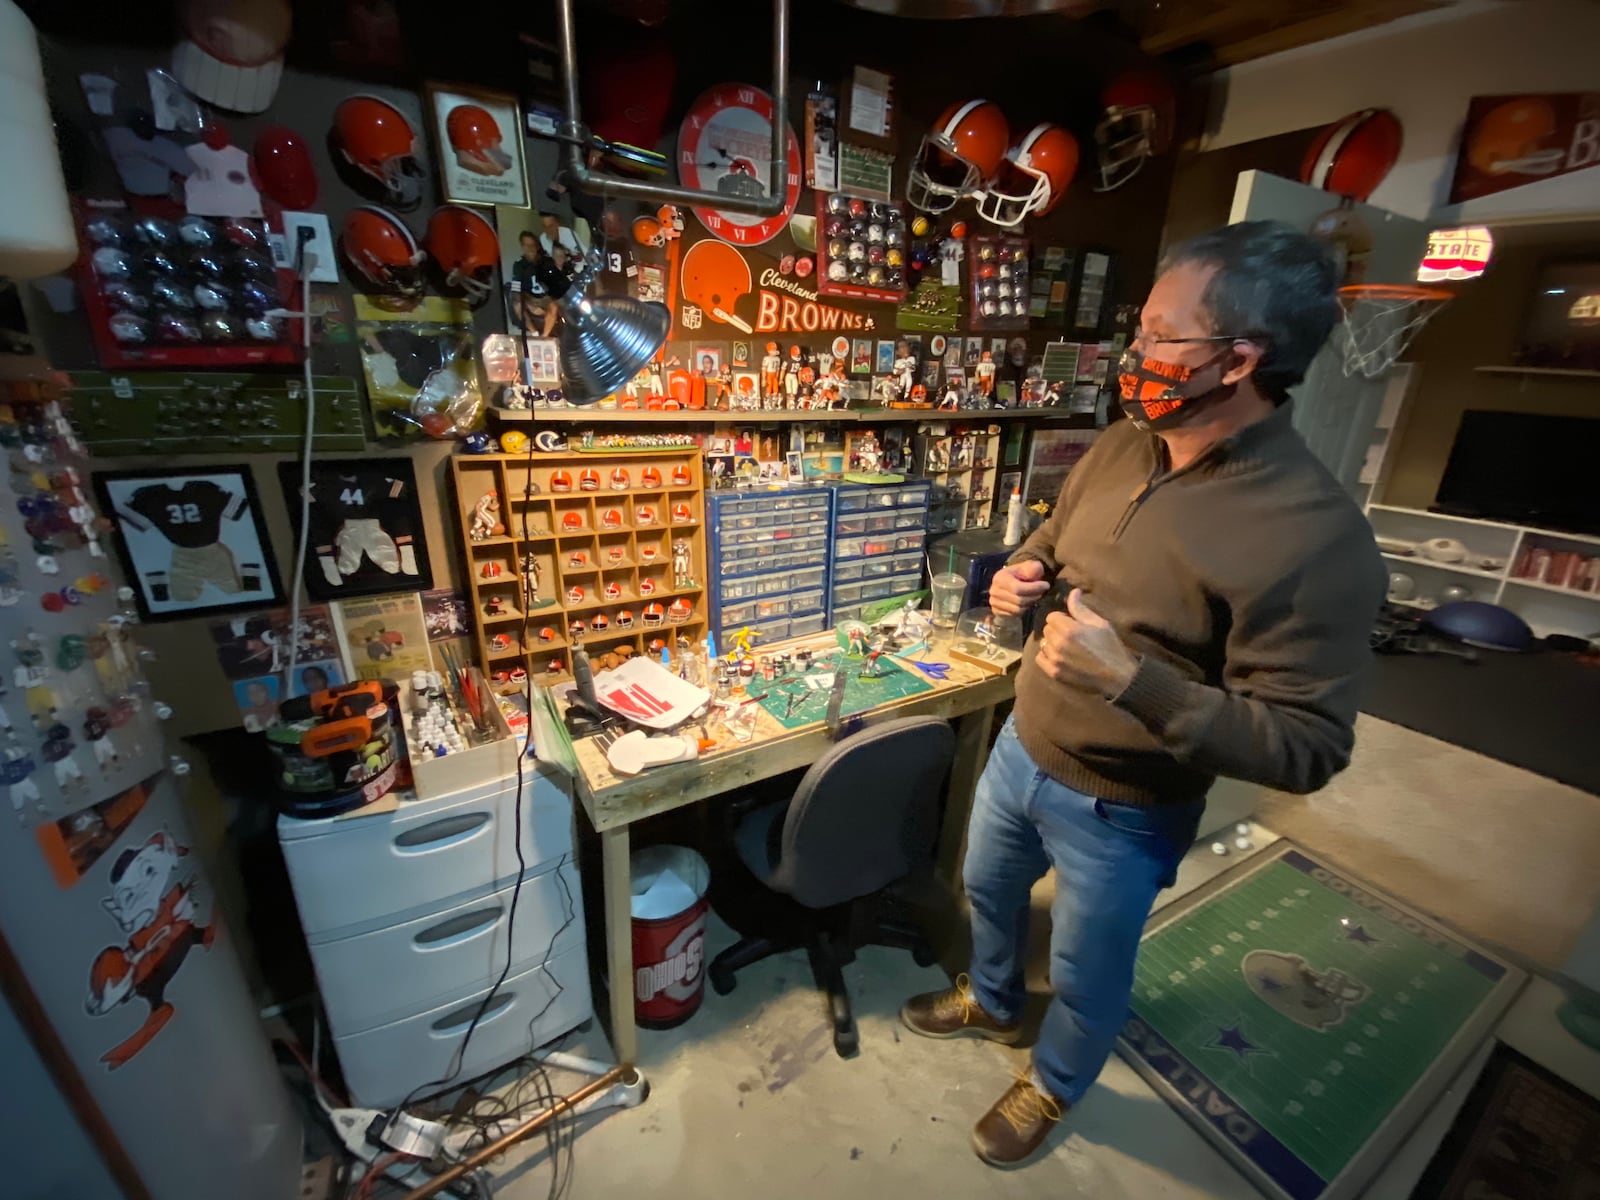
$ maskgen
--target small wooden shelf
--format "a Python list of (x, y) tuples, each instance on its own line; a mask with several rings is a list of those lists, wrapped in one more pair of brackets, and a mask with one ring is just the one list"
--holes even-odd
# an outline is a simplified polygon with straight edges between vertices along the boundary
[[(504, 423), (593, 424), (622, 423), (673, 425), (690, 424), (775, 424), (795, 422), (848, 423), (938, 422), (974, 422), (996, 420), (1059, 419), (1091, 416), (1056, 407), (968, 409), (964, 410), (870, 408), (818, 410), (725, 410), (717, 409), (658, 411), (587, 408), (517, 410), (492, 407), (491, 412)], [(679, 447), (661, 447), (663, 452), (683, 449)], [(526, 460), (526, 454), (503, 457)]]
[(1600, 380), (1600, 370), (1592, 369), (1570, 368), (1529, 367), (1510, 365), (1480, 365), (1473, 369), (1478, 372), (1488, 374), (1574, 379), (1583, 380)]
[(1504, 570), (1492, 571), (1456, 564), (1436, 562), (1420, 555), (1403, 555), (1386, 552), (1380, 552), (1385, 559), (1396, 562), (1422, 566), (1499, 582), (1506, 578)]

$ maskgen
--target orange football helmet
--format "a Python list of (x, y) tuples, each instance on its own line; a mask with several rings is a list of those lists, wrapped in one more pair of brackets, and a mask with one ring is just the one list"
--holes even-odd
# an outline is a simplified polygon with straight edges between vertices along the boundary
[(1146, 159), (1165, 152), (1173, 139), (1176, 122), (1176, 92), (1165, 76), (1152, 67), (1127, 71), (1112, 81), (1102, 93), (1103, 114), (1095, 132), (1100, 179), (1095, 191), (1110, 191), (1125, 184), (1137, 174)]
[(464, 206), (448, 204), (435, 209), (429, 220), (424, 242), (428, 253), (443, 272), (447, 286), (460, 289), (471, 304), (480, 304), (493, 291), (493, 275), (499, 259), (499, 247), (494, 229), (482, 215)]
[(909, 172), (906, 197), (911, 206), (932, 213), (945, 213), (964, 197), (975, 194), (993, 177), (1005, 154), (1010, 139), (1007, 120), (998, 105), (986, 100), (972, 100), (946, 108), (931, 131), (924, 135)]
[(1079, 159), (1079, 144), (1071, 132), (1057, 125), (1042, 123), (1035, 126), (1014, 146), (1009, 149), (994, 176), (977, 198), (977, 213), (992, 223), (1005, 227), (1014, 227), (1031, 214), (1043, 215), (1055, 207), (1063, 197), (1075, 173)]
[(665, 617), (665, 610), (659, 602), (651, 602), (643, 608), (643, 622), (645, 626), (650, 627), (660, 626), (663, 622)]
[(359, 204), (348, 212), (341, 228), (340, 246), (349, 266), (374, 290), (395, 293), (408, 298), (420, 296), (425, 286), (421, 267), (426, 258), (410, 231), (395, 215), (375, 206)]
[(502, 149), (503, 135), (492, 114), (478, 105), (464, 104), (451, 109), (446, 119), (446, 136), (459, 167), (475, 174), (487, 176), (500, 176), (514, 165), (514, 159)]
[(1548, 175), (1560, 166), (1564, 153), (1560, 146), (1548, 147), (1543, 143), (1557, 134), (1557, 123), (1554, 111), (1546, 101), (1537, 97), (1521, 97), (1491, 109), (1470, 133), (1466, 151), (1468, 163), (1480, 171), (1493, 175), (1512, 173), (1526, 175)]
[(1398, 160), (1403, 140), (1403, 131), (1399, 121), (1389, 110), (1367, 109), (1350, 114), (1325, 128), (1309, 147), (1301, 167), (1300, 179), (1303, 183), (1360, 201), (1366, 201)]
[(403, 211), (413, 208), (421, 201), (426, 176), (415, 157), (416, 135), (411, 123), (399, 109), (387, 101), (371, 95), (359, 94), (345, 99), (336, 107), (334, 115), (334, 141), (346, 162), (379, 184), (384, 202)]
[(660, 221), (651, 216), (638, 216), (632, 223), (632, 234), (638, 244), (650, 247), (660, 247), (665, 245), (667, 238)]
[(668, 619), (673, 623), (680, 623), (689, 619), (692, 614), (692, 604), (685, 598), (680, 597), (672, 601), (668, 608)]

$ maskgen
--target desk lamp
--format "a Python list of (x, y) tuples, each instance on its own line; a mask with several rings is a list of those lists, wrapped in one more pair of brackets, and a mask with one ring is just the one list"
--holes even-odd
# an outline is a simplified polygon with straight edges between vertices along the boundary
[(590, 296), (585, 293), (596, 275), (592, 269), (570, 280), (547, 259), (534, 268), (539, 282), (556, 303), (563, 319), (558, 336), (560, 372), (566, 401), (581, 406), (595, 403), (619, 390), (656, 354), (666, 339), (672, 320), (666, 306), (625, 296)]

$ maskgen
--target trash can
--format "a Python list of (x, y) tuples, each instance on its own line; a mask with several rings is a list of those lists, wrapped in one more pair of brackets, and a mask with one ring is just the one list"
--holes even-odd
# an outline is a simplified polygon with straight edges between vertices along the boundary
[(631, 863), (631, 902), (635, 1013), (637, 1025), (651, 1029), (668, 1029), (685, 1022), (698, 1008), (703, 1000), (705, 972), (704, 947), (708, 905), (709, 868), (695, 851), (679, 846), (653, 846), (634, 853)]

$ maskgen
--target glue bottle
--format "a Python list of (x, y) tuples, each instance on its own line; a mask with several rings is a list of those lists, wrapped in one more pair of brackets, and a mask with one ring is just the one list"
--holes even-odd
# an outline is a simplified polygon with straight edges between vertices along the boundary
[(1010, 547), (1018, 545), (1022, 539), (1023, 507), (1019, 488), (1014, 487), (1009, 500), (1006, 525), (1003, 537), (1003, 546)]

